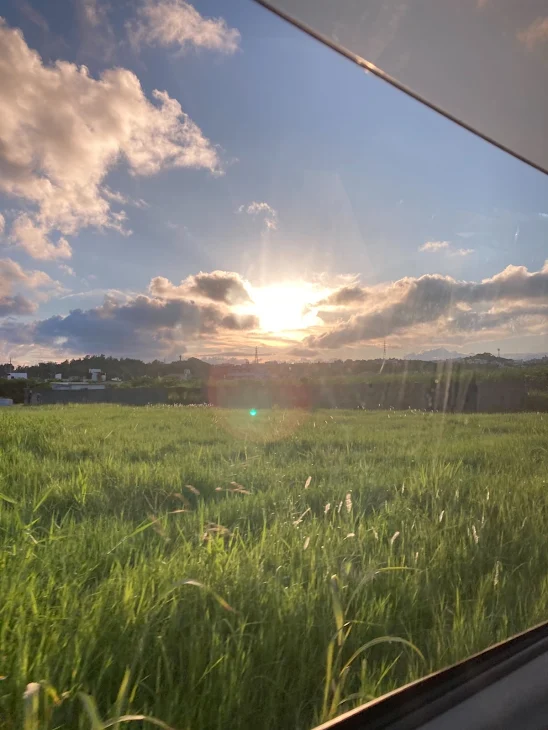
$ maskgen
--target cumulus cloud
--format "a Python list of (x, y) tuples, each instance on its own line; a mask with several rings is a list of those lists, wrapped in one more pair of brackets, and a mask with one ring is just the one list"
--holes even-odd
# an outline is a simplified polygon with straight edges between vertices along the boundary
[(458, 248), (450, 252), (450, 255), (455, 256), (463, 256), (461, 257), (467, 256), (472, 254), (476, 251), (475, 250), (470, 248)]
[(243, 303), (251, 301), (249, 293), (245, 282), (240, 275), (235, 272), (218, 271), (202, 272), (196, 275), (189, 276), (178, 285), (174, 284), (166, 278), (160, 276), (153, 278), (149, 286), (149, 290), (152, 295), (170, 299), (174, 299), (194, 296), (230, 305)]
[(507, 309), (492, 308), (487, 311), (476, 312), (478, 311), (457, 308), (451, 315), (444, 319), (444, 326), (451, 332), (490, 332), (510, 324), (510, 330), (522, 330), (523, 325), (527, 326), (527, 321), (536, 320), (547, 321), (548, 315), (548, 305), (536, 303), (524, 305), (520, 303)]
[[(37, 309), (37, 303), (19, 293), (13, 294), (15, 287), (30, 291), (44, 289), (54, 289), (59, 288), (59, 284), (53, 280), (45, 272), (34, 270), (25, 270), (16, 262), (11, 259), (0, 259), (0, 317), (11, 315), (23, 315), (32, 314)], [(36, 298), (43, 298), (42, 294)]]
[(230, 330), (234, 330), (238, 331), (254, 329), (259, 326), (259, 320), (257, 316), (250, 314), (245, 314), (247, 315), (230, 313), (222, 318), (220, 323), (221, 327)]
[(468, 248), (454, 248), (449, 241), (429, 241), (420, 246), (418, 252), (435, 253), (442, 251), (451, 256), (467, 256), (474, 253), (474, 249)]
[(269, 230), (277, 230), (278, 218), (277, 211), (265, 202), (260, 202), (254, 201), (246, 205), (241, 205), (238, 210), (239, 213), (244, 212), (252, 216), (262, 216), (263, 218), (265, 227)]
[(136, 46), (143, 44), (176, 48), (184, 51), (191, 47), (204, 48), (230, 54), (238, 49), (240, 37), (239, 30), (229, 27), (223, 18), (205, 18), (189, 3), (184, 0), (145, 0), (140, 6), (137, 19), (128, 26), (130, 40)]
[(30, 300), (22, 295), (6, 296), (0, 294), (0, 317), (4, 317), (10, 315), (26, 315), (31, 314), (36, 311), (36, 305)]
[(58, 286), (58, 282), (55, 282), (49, 275), (44, 272), (36, 270), (25, 270), (21, 265), (9, 258), (0, 259), (0, 286), (4, 292), (6, 287), (12, 287), (17, 284), (22, 285), (29, 289), (50, 288), (54, 288)]
[[(525, 266), (509, 266), (497, 275), (479, 282), (458, 281), (449, 276), (427, 275), (417, 278), (407, 277), (387, 286), (363, 290), (366, 295), (364, 306), (347, 321), (319, 335), (313, 335), (306, 339), (305, 344), (310, 347), (335, 349), (349, 344), (374, 340), (396, 333), (412, 332), (414, 328), (429, 323), (445, 321), (452, 322), (452, 327), (464, 329), (485, 328), (487, 321), (492, 327), (522, 316), (542, 316), (548, 301), (548, 260), (540, 271), (530, 273)], [(548, 320), (544, 321), (548, 329)]]
[(52, 242), (48, 237), (47, 233), (48, 231), (47, 226), (39, 225), (28, 214), (21, 214), (15, 221), (11, 230), (10, 241), (16, 244), (32, 257), (37, 259), (46, 260), (50, 260), (62, 258), (70, 258), (72, 255), (72, 248), (65, 237), (61, 236), (56, 243)]
[[(124, 68), (107, 69), (95, 80), (86, 67), (63, 61), (46, 66), (39, 55), (28, 46), (19, 30), (10, 28), (0, 19), (0, 192), (22, 200), (27, 208), (15, 221), (9, 239), (37, 258), (67, 258), (70, 254), (70, 246), (63, 236), (70, 235), (87, 226), (125, 230), (125, 213), (111, 210), (111, 197), (102, 185), (109, 170), (124, 159), (132, 175), (152, 175), (164, 168), (200, 168), (219, 173), (221, 167), (217, 150), (183, 111), (179, 103), (165, 92), (154, 90), (152, 102), (145, 95), (136, 74)], [(54, 244), (51, 239), (52, 232), (61, 237)]]
[(253, 315), (241, 315), (228, 311), (223, 307), (209, 303), (200, 303), (180, 298), (164, 298), (140, 295), (122, 300), (118, 296), (106, 295), (102, 305), (87, 310), (75, 309), (65, 316), (59, 315), (27, 324), (17, 324), (13, 321), (4, 322), (0, 327), (0, 337), (14, 345), (41, 346), (57, 347), (67, 352), (82, 353), (98, 352), (152, 357), (181, 351), (187, 341), (207, 336), (213, 338), (223, 331), (242, 331), (256, 328), (259, 320)]
[(367, 291), (356, 285), (350, 286), (343, 286), (337, 289), (325, 298), (316, 303), (317, 305), (332, 306), (347, 306), (356, 303), (363, 302), (369, 295)]
[(59, 264), (59, 269), (65, 274), (69, 276), (75, 276), (75, 272), (73, 268), (66, 264)]
[(335, 309), (322, 310), (322, 309), (317, 310), (316, 314), (318, 318), (328, 325), (347, 320), (352, 316), (351, 303), (343, 307), (340, 306)]
[(451, 244), (447, 241), (431, 241), (425, 243), (419, 247), (419, 252), (436, 252), (442, 250), (448, 250)]
[(517, 37), (520, 42), (529, 50), (533, 50), (537, 45), (546, 42), (548, 39), (548, 17), (539, 17), (526, 28), (518, 32)]

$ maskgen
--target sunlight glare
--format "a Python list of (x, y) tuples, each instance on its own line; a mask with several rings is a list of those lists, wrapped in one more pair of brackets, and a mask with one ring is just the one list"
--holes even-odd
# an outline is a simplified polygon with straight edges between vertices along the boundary
[(260, 329), (266, 332), (280, 332), (304, 329), (314, 324), (317, 320), (316, 311), (310, 307), (310, 302), (318, 298), (318, 292), (305, 284), (288, 284), (286, 285), (275, 285), (254, 289), (252, 296), (255, 304), (254, 309), (260, 321)]

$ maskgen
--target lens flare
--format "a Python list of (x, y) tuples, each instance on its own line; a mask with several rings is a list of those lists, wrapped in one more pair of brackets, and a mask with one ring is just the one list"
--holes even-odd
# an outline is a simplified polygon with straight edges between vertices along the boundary
[(257, 410), (253, 408), (254, 409), (250, 409), (249, 414), (252, 416), (256, 416), (257, 414)]

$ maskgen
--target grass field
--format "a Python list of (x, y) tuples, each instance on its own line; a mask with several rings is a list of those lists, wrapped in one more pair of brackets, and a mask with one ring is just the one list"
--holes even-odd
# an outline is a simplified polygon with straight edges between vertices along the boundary
[(0, 422), (0, 728), (22, 728), (23, 694), (27, 683), (47, 680), (53, 689), (42, 700), (42, 727), (91, 728), (92, 703), (78, 692), (93, 696), (103, 719), (127, 713), (147, 713), (180, 730), (308, 728), (359, 703), (459, 659), (548, 618), (548, 417), (544, 414), (449, 416), (409, 412), (271, 411), (252, 417), (245, 412), (173, 407), (72, 406), (2, 409)]

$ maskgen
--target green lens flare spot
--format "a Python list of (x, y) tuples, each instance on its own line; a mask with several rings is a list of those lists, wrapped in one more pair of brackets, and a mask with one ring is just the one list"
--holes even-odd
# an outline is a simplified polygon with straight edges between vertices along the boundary
[(253, 408), (254, 409), (250, 409), (249, 414), (252, 416), (256, 416), (257, 414), (257, 410)]

